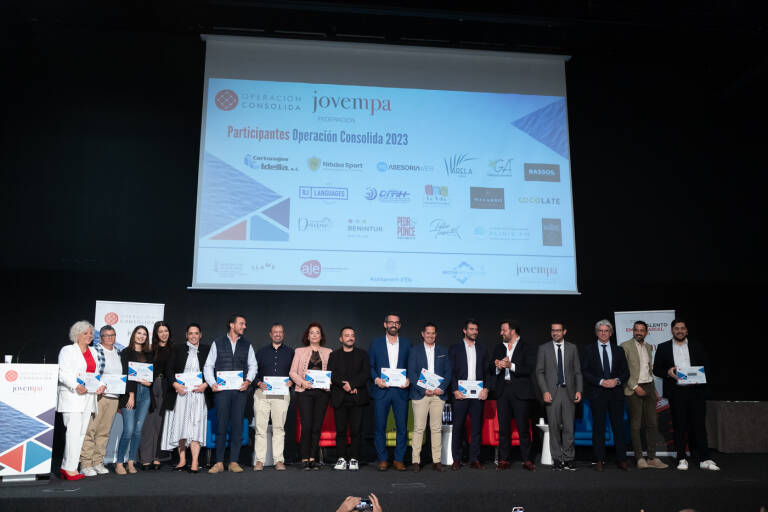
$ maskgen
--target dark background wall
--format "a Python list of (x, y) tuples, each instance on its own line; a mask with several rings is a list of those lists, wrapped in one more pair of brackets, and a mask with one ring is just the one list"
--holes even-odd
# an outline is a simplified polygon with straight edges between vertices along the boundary
[[(431, 319), (438, 324), (440, 344), (458, 342), (464, 317), (477, 317), (483, 342), (496, 343), (500, 319), (519, 318), (524, 339), (538, 343), (548, 340), (549, 319), (564, 319), (570, 339), (580, 345), (594, 340), (593, 323), (620, 310), (673, 309), (688, 319), (692, 337), (704, 343), (716, 355), (711, 374), (713, 396), (725, 399), (768, 399), (759, 361), (750, 355), (760, 351), (762, 333), (748, 327), (759, 325), (766, 282), (762, 234), (764, 213), (762, 188), (766, 74), (765, 32), (756, 35), (748, 15), (713, 26), (656, 24), (609, 24), (603, 29), (574, 22), (544, 34), (531, 22), (511, 41), (490, 12), (472, 22), (480, 35), (467, 44), (467, 24), (437, 16), (419, 29), (448, 33), (434, 45), (514, 50), (554, 51), (574, 55), (566, 67), (579, 279), (579, 296), (205, 291), (187, 290), (191, 284), (204, 49), (198, 33), (214, 29), (190, 21), (172, 25), (169, 13), (155, 13), (139, 24), (140, 10), (123, 19), (120, 12), (82, 19), (60, 13), (17, 11), (3, 28), (2, 59), (6, 89), (1, 103), (0, 276), (3, 292), (1, 353), (21, 353), (22, 362), (54, 361), (73, 321), (93, 318), (95, 299), (162, 302), (178, 343), (186, 322), (201, 322), (206, 340), (223, 331), (226, 317), (235, 310), (248, 316), (248, 336), (257, 348), (266, 342), (266, 330), (273, 321), (285, 322), (289, 344), (296, 345), (307, 322), (320, 320), (333, 342), (341, 325), (356, 325), (361, 346), (382, 333), (382, 317), (391, 308), (403, 313), (403, 333), (414, 341), (421, 323)], [(413, 21), (403, 8), (393, 7), (374, 22), (358, 13), (360, 32), (381, 30), (384, 43), (407, 44), (403, 34), (390, 34), (394, 26), (405, 32)], [(317, 39), (344, 39), (329, 30), (328, 11), (306, 11), (302, 22), (322, 30)], [(283, 20), (271, 9), (272, 29)], [(511, 17), (509, 23), (520, 28), (526, 19)], [(339, 13), (335, 21), (347, 21), (352, 14)], [(189, 18), (216, 14), (194, 11)]]

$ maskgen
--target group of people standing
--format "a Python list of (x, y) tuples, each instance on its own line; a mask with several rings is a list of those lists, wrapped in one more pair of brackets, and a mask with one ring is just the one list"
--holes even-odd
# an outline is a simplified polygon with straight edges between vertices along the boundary
[[(364, 409), (373, 400), (374, 438), (378, 471), (389, 469), (386, 432), (390, 411), (396, 425), (393, 469), (421, 471), (421, 445), (429, 423), (433, 471), (445, 471), (441, 463), (443, 407), (449, 396), (453, 400), (452, 470), (460, 470), (466, 418), (470, 420), (468, 467), (483, 470), (480, 460), (483, 403), (493, 391), (497, 400), (499, 423), (499, 471), (511, 468), (512, 419), (518, 426), (522, 469), (535, 471), (531, 450), (530, 407), (538, 398), (546, 409), (554, 469), (573, 469), (575, 406), (585, 394), (593, 409), (593, 442), (598, 472), (605, 466), (605, 418), (611, 417), (619, 469), (628, 470), (623, 431), (624, 400), (628, 400), (633, 447), (639, 469), (668, 467), (654, 455), (657, 441), (655, 375), (664, 379), (665, 394), (670, 400), (680, 470), (688, 469), (685, 438), (697, 452), (701, 469), (720, 469), (708, 456), (704, 426), (704, 386), (677, 386), (677, 368), (706, 363), (702, 347), (688, 343), (686, 322), (677, 319), (672, 323), (673, 339), (660, 345), (654, 365), (651, 346), (644, 342), (648, 326), (638, 320), (633, 329), (633, 338), (618, 346), (610, 341), (614, 327), (605, 319), (595, 325), (597, 340), (581, 351), (564, 338), (567, 332), (563, 322), (551, 323), (551, 341), (540, 345), (521, 342), (519, 323), (509, 319), (500, 323), (500, 342), (490, 350), (478, 341), (479, 323), (471, 318), (464, 323), (462, 340), (448, 348), (437, 344), (437, 325), (427, 322), (420, 330), (422, 342), (414, 344), (400, 335), (401, 319), (396, 312), (384, 316), (384, 335), (372, 341), (368, 352), (355, 346), (355, 329), (347, 325), (339, 331), (340, 349), (330, 350), (322, 325), (312, 322), (303, 333), (300, 347), (294, 350), (284, 343), (284, 326), (278, 322), (269, 328), (270, 342), (257, 352), (244, 336), (247, 325), (244, 315), (234, 315), (227, 321), (227, 332), (208, 345), (199, 343), (203, 332), (198, 324), (187, 325), (185, 346), (173, 346), (170, 329), (164, 321), (155, 323), (151, 340), (146, 326), (135, 327), (125, 350), (117, 354), (114, 328), (105, 325), (100, 331), (100, 344), (93, 346), (93, 325), (83, 320), (70, 328), (71, 344), (59, 353), (59, 406), (67, 431), (61, 477), (68, 480), (108, 473), (103, 463), (111, 424), (119, 408), (123, 421), (115, 468), (117, 474), (136, 473), (138, 463), (145, 469), (160, 468), (159, 450), (178, 449), (179, 461), (174, 469), (198, 473), (200, 447), (205, 445), (208, 409), (216, 407), (215, 462), (208, 473), (224, 472), (227, 436), (233, 442), (227, 470), (242, 473), (238, 459), (248, 390), (254, 383), (253, 404), (255, 431), (253, 471), (263, 471), (267, 453), (268, 425), (272, 424), (272, 451), (276, 471), (285, 470), (284, 448), (286, 419), (292, 395), (296, 399), (301, 431), (299, 449), (303, 470), (318, 469), (319, 441), (328, 404), (333, 408), (336, 428), (337, 470), (359, 470)], [(129, 362), (153, 363), (153, 382), (128, 380), (124, 395), (109, 395), (103, 385), (92, 394), (76, 379), (82, 372), (127, 375)], [(222, 389), (215, 376), (221, 371), (242, 371), (243, 381), (238, 389)], [(203, 372), (203, 382), (192, 389), (176, 381), (175, 374)], [(266, 377), (288, 377), (288, 394), (271, 393)], [(316, 386), (308, 370), (331, 371), (330, 387)], [(410, 466), (406, 466), (409, 402), (413, 411), (412, 456)], [(406, 374), (401, 385), (392, 387), (382, 369), (400, 369)], [(442, 378), (437, 387), (418, 385), (423, 369)], [(477, 395), (469, 396), (459, 381), (479, 382)], [(645, 429), (648, 457), (642, 457), (641, 432)], [(187, 464), (187, 447), (193, 460)]]

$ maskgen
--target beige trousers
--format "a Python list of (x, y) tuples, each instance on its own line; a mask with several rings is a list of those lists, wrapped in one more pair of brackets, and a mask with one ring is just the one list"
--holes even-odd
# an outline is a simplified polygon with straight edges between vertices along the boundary
[(256, 461), (265, 463), (267, 448), (267, 429), (271, 415), (272, 423), (272, 441), (273, 459), (275, 463), (284, 461), (285, 423), (290, 402), (290, 395), (266, 395), (261, 389), (257, 389), (254, 393), (255, 439), (255, 451)]
[(90, 418), (80, 454), (80, 464), (81, 468), (92, 467), (103, 463), (110, 432), (114, 417), (116, 413), (119, 399), (102, 396), (97, 399), (97, 408), (98, 412)]
[(444, 403), (439, 396), (426, 396), (419, 400), (413, 400), (412, 404), (414, 416), (414, 429), (412, 439), (412, 463), (419, 464), (423, 437), (427, 422), (428, 414), (431, 434), (431, 441), (432, 459), (434, 463), (440, 462), (441, 458), (442, 434), (442, 414)]

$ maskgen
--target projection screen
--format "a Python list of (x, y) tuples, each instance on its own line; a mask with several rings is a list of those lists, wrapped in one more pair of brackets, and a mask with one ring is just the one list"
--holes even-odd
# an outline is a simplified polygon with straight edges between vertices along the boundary
[(564, 57), (385, 45), (207, 36), (192, 288), (233, 289), (495, 293), (577, 293)]

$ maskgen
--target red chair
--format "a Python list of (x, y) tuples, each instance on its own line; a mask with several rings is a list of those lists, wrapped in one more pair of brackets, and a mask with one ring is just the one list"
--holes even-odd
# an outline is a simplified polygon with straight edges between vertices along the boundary
[[(483, 425), (481, 433), (481, 444), (484, 446), (491, 446), (495, 447), (494, 463), (498, 464), (499, 428), (498, 413), (496, 400), (486, 400), (484, 405), (483, 416)], [(511, 446), (520, 446), (520, 438), (516, 422), (513, 418), (511, 421)], [(465, 427), (467, 438), (467, 443), (471, 443), (471, 422), (468, 415)], [(532, 439), (531, 425), (529, 419), (529, 435)]]
[[(326, 410), (321, 429), (321, 434), (319, 442), (320, 451), (319, 454), (319, 463), (324, 464), (323, 449), (324, 447), (336, 447), (336, 428), (334, 414), (331, 406), (329, 405)], [(302, 430), (299, 411), (297, 407), (296, 414), (296, 442), (300, 443)], [(348, 429), (347, 432), (347, 443), (351, 443), (351, 437)]]

